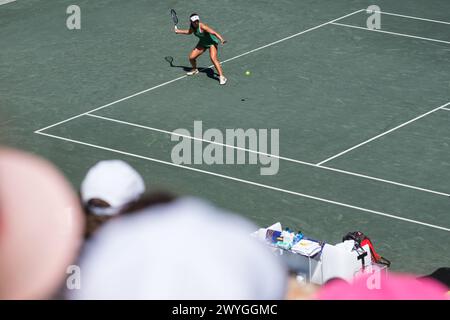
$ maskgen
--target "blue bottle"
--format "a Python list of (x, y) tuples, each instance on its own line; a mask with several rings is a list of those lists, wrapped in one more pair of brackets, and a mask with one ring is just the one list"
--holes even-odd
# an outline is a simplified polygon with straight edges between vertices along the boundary
[(299, 242), (299, 241), (303, 239), (303, 234), (300, 232), (296, 234), (294, 238), (293, 243), (294, 245)]

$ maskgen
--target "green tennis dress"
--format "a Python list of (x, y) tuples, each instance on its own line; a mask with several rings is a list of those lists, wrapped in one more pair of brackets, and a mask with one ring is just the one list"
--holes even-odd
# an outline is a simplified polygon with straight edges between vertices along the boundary
[(198, 41), (197, 47), (208, 48), (212, 46), (212, 45), (216, 45), (220, 43), (219, 39), (216, 36), (209, 33), (207, 31), (201, 30), (200, 25), (199, 25), (197, 29), (198, 30), (194, 30), (194, 35), (199, 38), (199, 43)]

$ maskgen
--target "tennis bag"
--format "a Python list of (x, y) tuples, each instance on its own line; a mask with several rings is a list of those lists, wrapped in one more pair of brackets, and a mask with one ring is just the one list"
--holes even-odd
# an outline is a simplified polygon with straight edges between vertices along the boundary
[(366, 245), (368, 245), (369, 246), (372, 258), (376, 263), (385, 265), (389, 267), (391, 264), (391, 262), (377, 253), (371, 241), (366, 235), (359, 231), (354, 231), (356, 232), (352, 232), (346, 233), (348, 234), (343, 237), (343, 241), (350, 240), (354, 240), (357, 247), (361, 248)]

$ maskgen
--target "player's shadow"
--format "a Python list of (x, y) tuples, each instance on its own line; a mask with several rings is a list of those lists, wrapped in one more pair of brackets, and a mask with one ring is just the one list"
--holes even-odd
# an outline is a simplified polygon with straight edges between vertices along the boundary
[[(216, 74), (212, 68), (198, 68), (200, 73), (203, 73), (207, 75), (208, 77), (217, 81), (219, 81), (219, 78), (217, 72)], [(177, 65), (176, 65), (172, 62), (174, 61), (173, 57), (169, 56), (165, 57), (165, 59), (168, 63), (169, 63), (170, 67), (183, 69), (184, 72), (187, 72), (192, 70), (192, 67)]]

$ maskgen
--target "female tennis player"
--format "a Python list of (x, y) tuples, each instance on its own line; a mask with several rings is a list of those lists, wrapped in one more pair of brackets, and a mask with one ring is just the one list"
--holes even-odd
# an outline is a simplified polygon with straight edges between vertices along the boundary
[(218, 52), (218, 43), (225, 44), (226, 42), (220, 34), (207, 25), (201, 22), (198, 14), (195, 13), (190, 16), (190, 28), (186, 30), (178, 29), (175, 25), (175, 33), (180, 34), (189, 35), (193, 33), (195, 36), (199, 38), (199, 42), (190, 54), (189, 59), (193, 69), (186, 74), (191, 76), (199, 73), (196, 59), (206, 51), (209, 49), (210, 57), (219, 75), (219, 81), (220, 85), (226, 84), (227, 78), (223, 75), (223, 71), (217, 56)]

